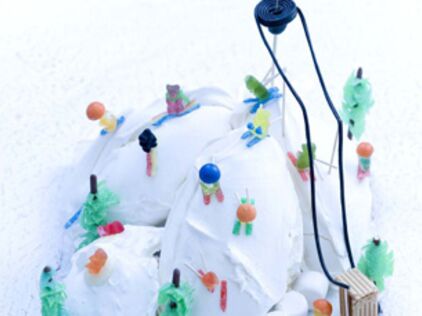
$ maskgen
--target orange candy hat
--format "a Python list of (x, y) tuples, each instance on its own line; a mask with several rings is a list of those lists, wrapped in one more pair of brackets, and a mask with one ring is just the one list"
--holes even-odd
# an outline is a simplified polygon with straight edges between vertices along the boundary
[(358, 146), (356, 151), (359, 156), (362, 157), (368, 158), (373, 154), (374, 150), (373, 146), (368, 142), (361, 142)]
[(91, 103), (90, 103), (87, 108), (86, 111), (87, 117), (91, 120), (98, 120), (102, 118), (105, 113), (105, 107), (101, 102), (95, 101)]

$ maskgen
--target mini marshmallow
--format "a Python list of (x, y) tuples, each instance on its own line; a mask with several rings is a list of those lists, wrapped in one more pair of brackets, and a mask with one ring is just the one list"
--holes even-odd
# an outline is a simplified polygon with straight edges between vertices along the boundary
[(314, 271), (306, 271), (301, 274), (293, 285), (293, 289), (298, 292), (305, 296), (306, 300), (307, 300), (308, 306), (312, 306), (313, 302), (318, 299), (325, 298), (327, 294), (329, 287), (329, 283), (325, 276), (322, 273)]

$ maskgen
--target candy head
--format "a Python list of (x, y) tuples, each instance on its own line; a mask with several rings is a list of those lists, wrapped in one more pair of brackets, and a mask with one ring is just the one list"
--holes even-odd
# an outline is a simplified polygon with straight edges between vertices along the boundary
[(102, 118), (105, 113), (105, 107), (102, 103), (95, 101), (91, 103), (90, 103), (87, 108), (86, 111), (87, 117), (91, 120), (98, 120)]
[(206, 272), (201, 278), (201, 280), (204, 286), (210, 291), (214, 291), (215, 287), (219, 284), (219, 280), (217, 276), (214, 272)]
[(253, 221), (256, 217), (256, 209), (254, 205), (250, 204), (242, 204), (238, 207), (237, 212), (237, 216), (240, 222), (245, 223), (249, 223)]
[(180, 90), (180, 86), (178, 85), (168, 85), (166, 86), (168, 94), (171, 98), (175, 98), (179, 92)]
[(210, 163), (209, 163), (202, 166), (199, 172), (199, 176), (201, 181), (207, 184), (213, 184), (219, 181), (220, 177), (221, 177), (221, 173), (217, 165)]
[(150, 129), (146, 129), (138, 136), (139, 144), (142, 148), (144, 152), (149, 153), (154, 148), (158, 145), (156, 136), (154, 135)]
[(89, 273), (93, 275), (97, 275), (99, 274), (106, 263), (108, 258), (108, 257), (107, 253), (102, 249), (100, 248), (96, 250), (96, 251), (89, 259), (89, 261), (87, 265), (86, 263), (86, 267)]
[(369, 158), (373, 154), (374, 150), (373, 146), (370, 143), (366, 142), (361, 142), (358, 146), (356, 152), (357, 150), (357, 154), (361, 157)]
[(324, 299), (319, 299), (315, 301), (314, 301), (313, 305), (314, 309), (314, 315), (317, 316), (331, 316), (333, 311), (333, 309), (332, 305), (328, 300)]
[(47, 266), (45, 266), (41, 274), (40, 284), (40, 288), (43, 289), (45, 289), (51, 287), (52, 285), (54, 274), (54, 272), (51, 267)]

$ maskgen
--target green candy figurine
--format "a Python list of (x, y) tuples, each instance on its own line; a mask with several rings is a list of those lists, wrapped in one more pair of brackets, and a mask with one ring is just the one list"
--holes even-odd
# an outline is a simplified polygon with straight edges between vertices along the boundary
[(40, 296), (42, 308), (42, 316), (66, 316), (68, 315), (64, 308), (64, 304), (66, 297), (65, 289), (63, 285), (54, 280), (54, 276), (55, 272), (47, 265), (43, 270), (41, 274), (40, 281)]
[(384, 289), (384, 279), (389, 276), (392, 276), (393, 272), (394, 260), (394, 253), (388, 249), (388, 245), (386, 241), (382, 241), (377, 238), (373, 238), (375, 239), (369, 241), (365, 247), (363, 248), (365, 252), (360, 259), (358, 263), (358, 269), (370, 279), (378, 288), (381, 293)]
[(341, 116), (344, 122), (349, 127), (348, 134), (349, 139), (355, 138), (359, 140), (365, 129), (365, 116), (374, 103), (372, 96), (372, 91), (371, 86), (368, 80), (362, 78), (362, 68), (359, 68), (356, 77), (353, 73), (347, 81), (344, 87), (343, 102)]

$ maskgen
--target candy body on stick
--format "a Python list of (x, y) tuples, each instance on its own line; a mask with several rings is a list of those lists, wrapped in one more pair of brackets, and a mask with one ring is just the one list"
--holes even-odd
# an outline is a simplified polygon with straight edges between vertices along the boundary
[(147, 160), (146, 175), (150, 177), (154, 175), (156, 171), (157, 158), (156, 155), (156, 149), (157, 145), (158, 145), (156, 136), (154, 135), (150, 129), (146, 129), (138, 136), (139, 144), (145, 153), (146, 153), (147, 157), (146, 156)]
[(51, 267), (47, 266), (43, 269), (41, 274), (40, 281), (40, 295), (42, 310), (42, 316), (64, 316), (68, 315), (64, 308), (66, 297), (65, 289), (63, 285), (54, 280), (55, 271), (53, 271)]
[(356, 75), (355, 74), (351, 74), (344, 87), (343, 102), (341, 114), (343, 121), (349, 126), (348, 136), (351, 140), (353, 136), (359, 140), (365, 129), (365, 116), (374, 103), (372, 96), (372, 87), (367, 79), (362, 78), (362, 69), (359, 68)]
[(357, 150), (358, 158), (358, 167), (357, 176), (359, 180), (363, 180), (366, 177), (370, 175), (370, 173), (371, 157), (374, 151), (374, 150), (373, 146), (369, 143), (367, 142), (363, 142), (358, 145), (356, 152)]
[(88, 105), (86, 112), (87, 116), (90, 120), (96, 121), (99, 120), (100, 126), (104, 127), (101, 133), (103, 135), (114, 132), (118, 126), (124, 122), (124, 118), (123, 116), (118, 119), (111, 112), (107, 111), (104, 105), (101, 102), (95, 101)]
[[(288, 156), (293, 165), (296, 167), (303, 181), (308, 181), (308, 177), (310, 165), (309, 154), (307, 144), (302, 144), (302, 151), (298, 151), (297, 158), (292, 152), (288, 152)], [(317, 145), (313, 144), (311, 145), (312, 153), (311, 158), (315, 159), (316, 146)]]
[(221, 173), (217, 165), (209, 163), (202, 166), (199, 172), (200, 184), (203, 195), (204, 204), (206, 205), (210, 204), (212, 195), (214, 194), (219, 202), (224, 202), (224, 195), (219, 182), (221, 175)]

